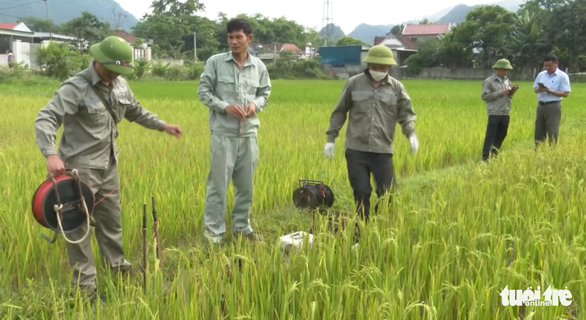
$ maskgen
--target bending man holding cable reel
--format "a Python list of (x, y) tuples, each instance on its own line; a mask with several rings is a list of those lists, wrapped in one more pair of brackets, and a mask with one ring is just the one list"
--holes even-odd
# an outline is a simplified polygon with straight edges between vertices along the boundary
[[(326, 132), (328, 139), (323, 153), (330, 159), (334, 157), (334, 142), (345, 122), (349, 111), (345, 154), (347, 163), (348, 176), (353, 190), (357, 213), (368, 223), (370, 210), (370, 196), (372, 192), (370, 181), (371, 172), (376, 182), (376, 192), (379, 198), (390, 190), (395, 184), (394, 172), (392, 158), (394, 151), (393, 142), (396, 123), (401, 124), (403, 134), (408, 138), (411, 145), (411, 153), (415, 154), (419, 144), (416, 136), (414, 123), (416, 118), (410, 98), (402, 84), (388, 74), (389, 67), (396, 64), (391, 50), (383, 45), (378, 45), (371, 48), (363, 62), (367, 63), (368, 67), (364, 72), (352, 77), (347, 81), (337, 105), (330, 118), (330, 126)], [(374, 211), (378, 211), (377, 204)]]
[[(74, 286), (89, 289), (92, 293), (96, 293), (96, 269), (92, 253), (90, 229), (85, 225), (91, 214), (95, 220), (95, 231), (101, 254), (111, 268), (126, 272), (132, 265), (125, 259), (122, 244), (121, 210), (118, 171), (118, 149), (115, 140), (118, 136), (117, 124), (124, 118), (131, 122), (135, 122), (146, 128), (161, 131), (180, 138), (181, 132), (179, 126), (167, 124), (142, 106), (135, 98), (126, 80), (118, 76), (134, 73), (132, 50), (129, 44), (119, 37), (112, 36), (90, 47), (89, 52), (94, 59), (87, 68), (63, 83), (49, 103), (39, 112), (35, 122), (36, 142), (46, 160), (46, 164), (50, 179), (57, 187), (48, 196), (56, 196), (58, 204), (60, 194), (62, 199), (79, 194), (73, 190), (69, 190), (68, 185), (90, 190), (86, 194), (81, 190), (84, 207), (88, 207), (81, 223), (68, 230), (66, 238), (66, 245), (70, 263), (75, 269), (72, 281)], [(66, 203), (55, 208), (59, 213), (45, 211), (37, 215), (54, 219), (57, 214), (65, 219), (80, 221), (79, 217), (71, 217), (71, 212), (75, 212), (77, 206)], [(64, 128), (58, 152), (55, 150), (56, 142), (56, 132), (63, 123)], [(72, 169), (76, 184), (68, 183), (63, 175)], [(61, 231), (66, 227), (68, 221), (58, 220)], [(100, 294), (100, 299), (105, 302), (104, 297)], [(34, 197), (38, 197), (40, 187)], [(60, 181), (66, 181), (59, 187)], [(41, 204), (47, 201), (36, 201)]]

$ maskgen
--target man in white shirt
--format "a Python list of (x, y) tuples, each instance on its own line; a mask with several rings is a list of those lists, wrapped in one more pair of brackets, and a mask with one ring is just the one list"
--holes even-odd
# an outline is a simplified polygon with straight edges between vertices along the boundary
[(561, 100), (569, 95), (571, 91), (569, 76), (564, 72), (558, 68), (558, 61), (556, 55), (549, 55), (544, 58), (543, 71), (538, 74), (533, 85), (535, 93), (537, 93), (538, 104), (536, 114), (534, 139), (536, 148), (548, 138), (550, 146), (557, 143), (561, 116)]

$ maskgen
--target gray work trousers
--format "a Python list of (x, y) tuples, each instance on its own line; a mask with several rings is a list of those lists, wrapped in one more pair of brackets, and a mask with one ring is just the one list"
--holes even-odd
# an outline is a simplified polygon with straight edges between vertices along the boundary
[[(113, 156), (111, 155), (108, 168), (104, 169), (85, 168), (74, 164), (66, 164), (66, 169), (77, 169), (81, 180), (93, 191), (96, 203), (102, 199), (94, 208), (93, 216), (95, 223), (95, 233), (101, 256), (112, 268), (123, 267), (131, 267), (130, 263), (124, 259), (122, 243), (121, 208), (119, 185), (119, 180), (117, 172), (117, 165)], [(88, 235), (81, 243), (73, 244), (66, 242), (66, 246), (70, 264), (74, 269), (72, 281), (73, 285), (85, 287), (92, 289), (96, 288), (96, 268), (92, 251), (91, 235)], [(83, 224), (80, 228), (66, 236), (73, 241), (81, 239), (87, 231), (87, 225)], [(113, 189), (117, 190), (109, 194)]]
[(256, 136), (244, 137), (230, 137), (212, 134), (210, 147), (211, 153), (210, 169), (206, 183), (206, 195), (204, 213), (204, 236), (214, 243), (220, 242), (226, 231), (226, 223), (227, 193), (231, 179), (234, 186), (234, 206), (231, 214), (233, 227), (233, 231), (245, 235), (253, 232), (250, 222), (250, 210), (253, 200), (253, 178), (258, 162), (258, 142)]
[(543, 103), (539, 103), (537, 107), (535, 123), (535, 129), (534, 138), (536, 147), (540, 144), (545, 142), (547, 135), (550, 147), (552, 143), (557, 144), (560, 124), (561, 116), (561, 103), (559, 102)]

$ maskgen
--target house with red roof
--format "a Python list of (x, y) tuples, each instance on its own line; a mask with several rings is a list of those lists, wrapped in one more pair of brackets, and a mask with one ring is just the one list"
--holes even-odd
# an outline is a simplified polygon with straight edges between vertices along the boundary
[(34, 34), (25, 24), (21, 22), (22, 23), (0, 23), (0, 54), (5, 54), (9, 50), (13, 50), (13, 43), (17, 40), (24, 42), (33, 43)]
[(15, 62), (23, 63), (32, 68), (37, 67), (34, 57), (33, 52), (38, 46), (43, 45), (44, 41), (52, 40), (58, 42), (70, 42), (76, 39), (73, 37), (46, 32), (32, 32), (24, 23), (20, 22), (21, 23), (0, 23), (0, 66), (8, 66), (7, 51), (11, 50)]
[(377, 36), (374, 40), (374, 45), (382, 44), (388, 47), (392, 50), (398, 66), (403, 66), (408, 57), (414, 54), (418, 51), (418, 47), (417, 42), (429, 39), (442, 39), (451, 29), (453, 25), (449, 23), (445, 23), (441, 24), (409, 24), (404, 27), (401, 35), (391, 34), (384, 36)]
[[(73, 36), (64, 35), (47, 32), (33, 32), (23, 23), (0, 23), (0, 66), (8, 66), (7, 51), (12, 51), (15, 62), (22, 62), (32, 68), (38, 67), (33, 56), (33, 51), (39, 46), (45, 46), (49, 41), (69, 43), (75, 43), (77, 39)], [(133, 48), (135, 59), (144, 58), (151, 61), (151, 49), (146, 46), (153, 43), (151, 39), (148, 43), (143, 43), (142, 48)], [(135, 42), (137, 38), (133, 35), (122, 30), (114, 30), (113, 34), (118, 36), (126, 40), (131, 44)], [(87, 43), (81, 43), (81, 48), (87, 47)]]
[(402, 35), (398, 35), (390, 34), (387, 36), (379, 36), (375, 37), (374, 41), (374, 45), (378, 45), (381, 44), (386, 46), (392, 50), (397, 66), (402, 66), (409, 56), (415, 54), (418, 50), (417, 44), (415, 44), (409, 37)]
[(7, 54), (8, 50), (12, 51), (14, 62), (23, 62), (30, 65), (30, 47), (33, 42), (34, 34), (23, 22), (19, 23), (0, 23), (0, 66), (8, 67), (8, 56)]
[(449, 23), (442, 23), (440, 24), (407, 24), (402, 31), (402, 35), (408, 37), (412, 42), (417, 43), (417, 41), (428, 39), (440, 39), (444, 37), (446, 33), (450, 31), (453, 25)]
[(285, 51), (291, 52), (299, 58), (303, 56), (305, 52), (298, 47), (294, 44), (288, 43), (251, 43), (249, 46), (249, 51), (253, 55), (257, 57), (261, 60), (266, 63), (272, 62), (278, 57), (280, 52)]
[(121, 38), (132, 44), (132, 43), (136, 42), (137, 38), (137, 37), (132, 34), (129, 33), (122, 29), (115, 29), (117, 30), (112, 30), (112, 34)]

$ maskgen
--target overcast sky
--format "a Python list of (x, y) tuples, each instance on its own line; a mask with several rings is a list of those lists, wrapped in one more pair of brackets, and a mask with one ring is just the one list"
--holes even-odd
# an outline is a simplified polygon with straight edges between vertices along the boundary
[[(341, 27), (346, 34), (350, 33), (359, 23), (376, 24), (395, 24), (414, 19), (419, 19), (427, 15), (431, 15), (448, 7), (459, 4), (473, 5), (496, 2), (492, 0), (421, 0), (393, 1), (397, 5), (391, 5), (391, 1), (371, 0), (360, 0), (356, 1), (342, 0), (332, 0), (333, 6), (333, 22)], [(272, 18), (283, 16), (290, 20), (294, 20), (307, 27), (315, 27), (318, 31), (322, 26), (323, 6), (324, 0), (298, 0), (294, 1), (252, 0), (242, 1), (238, 0), (202, 0), (207, 9), (201, 14), (211, 19), (215, 19), (220, 11), (231, 17), (241, 13), (250, 14), (259, 13)], [(117, 0), (121, 6), (139, 19), (146, 13), (150, 11), (151, 0)]]

